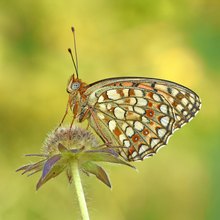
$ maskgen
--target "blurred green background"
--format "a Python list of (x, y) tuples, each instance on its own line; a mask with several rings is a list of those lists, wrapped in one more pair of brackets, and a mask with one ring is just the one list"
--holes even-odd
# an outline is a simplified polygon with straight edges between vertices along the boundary
[(0, 5), (0, 151), (0, 220), (37, 220), (80, 219), (75, 195), (63, 174), (51, 181), (35, 193), (35, 186), (40, 174), (28, 178), (15, 173), (16, 168), (34, 159), (24, 158), (23, 154), (39, 152), (47, 133), (59, 123), (64, 113), (67, 100), (66, 83), (74, 69), (66, 49), (73, 44), (70, 28), (73, 24), (76, 29), (80, 78), (89, 83), (109, 77), (130, 76), (157, 77), (177, 82), (190, 88), (201, 96), (203, 106), (196, 118), (178, 132), (170, 139), (168, 147), (163, 148), (157, 155), (140, 163), (135, 163), (139, 172), (126, 167), (106, 165), (114, 189), (109, 189), (93, 177), (83, 177), (91, 219), (98, 220), (131, 220), (135, 219), (142, 220), (210, 220), (219, 219), (220, 193), (220, 156), (220, 132), (220, 103), (220, 21), (218, 0), (170, 0), (148, 1), (138, 0), (134, 1), (130, 0), (109, 1), (105, 0), (57, 1), (44, 0), (34, 1), (23, 0), (19, 1), (11, 1), (1, 0)]

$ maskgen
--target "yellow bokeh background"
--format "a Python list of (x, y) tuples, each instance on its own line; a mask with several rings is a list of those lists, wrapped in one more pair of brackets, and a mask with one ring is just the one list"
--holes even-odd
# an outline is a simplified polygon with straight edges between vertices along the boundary
[(109, 174), (113, 186), (111, 190), (93, 177), (82, 176), (90, 214), (92, 220), (162, 220), (210, 220), (219, 219), (220, 189), (220, 174), (219, 170), (220, 140), (220, 97), (220, 30), (219, 1), (215, 0), (144, 1), (124, 0), (115, 1), (99, 0), (66, 1), (48, 0), (30, 1), (26, 0), (16, 1), (2, 0), (0, 4), (0, 158), (0, 220), (37, 220), (80, 219), (77, 202), (74, 191), (68, 184), (64, 174), (50, 181), (36, 193), (35, 186), (40, 174), (28, 178), (15, 173), (16, 168), (34, 159), (24, 158), (23, 154), (39, 152), (47, 133), (59, 123), (64, 113), (67, 100), (66, 83), (73, 71), (73, 67), (66, 49), (73, 44), (70, 28), (73, 24), (76, 29), (80, 78), (89, 83), (109, 77), (139, 76), (161, 78), (177, 82), (190, 88), (200, 95), (203, 104), (198, 116), (171, 137), (168, 145), (155, 156), (142, 162), (133, 164), (137, 167), (138, 172), (123, 166), (104, 165)]

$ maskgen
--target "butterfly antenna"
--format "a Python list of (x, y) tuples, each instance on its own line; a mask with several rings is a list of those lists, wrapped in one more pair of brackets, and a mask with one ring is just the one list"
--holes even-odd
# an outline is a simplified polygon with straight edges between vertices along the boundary
[(74, 49), (76, 61), (77, 70), (78, 68), (78, 58), (77, 54), (76, 41), (76, 36), (74, 27), (71, 28), (73, 34), (74, 42)]
[(77, 72), (77, 79), (78, 77), (78, 58), (77, 54), (76, 39), (75, 29), (72, 25), (71, 29), (73, 34), (73, 38), (74, 42), (73, 41), (74, 45), (74, 50), (76, 62)]
[(76, 63), (73, 57), (72, 51), (69, 47), (68, 49), (68, 53), (69, 52), (74, 66), (76, 73), (78, 79), (78, 70), (76, 64)]

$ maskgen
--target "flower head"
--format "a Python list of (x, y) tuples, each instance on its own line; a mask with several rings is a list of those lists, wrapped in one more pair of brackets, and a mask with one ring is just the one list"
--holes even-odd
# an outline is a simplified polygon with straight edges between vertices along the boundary
[(28, 173), (28, 177), (29, 176), (35, 173), (42, 171), (42, 174), (37, 184), (36, 189), (38, 189), (45, 183), (49, 180), (55, 177), (64, 171), (66, 174), (70, 183), (72, 182), (72, 173), (71, 164), (77, 161), (80, 170), (89, 176), (89, 174), (93, 174), (101, 181), (108, 186), (111, 187), (110, 181), (107, 174), (104, 169), (95, 163), (93, 162), (104, 162), (115, 163), (129, 166), (135, 168), (128, 163), (127, 163), (119, 157), (118, 153), (112, 148), (99, 146), (98, 142), (93, 134), (87, 130), (81, 128), (75, 127), (71, 128), (69, 127), (60, 127), (57, 129), (52, 131), (47, 137), (43, 145), (42, 154), (29, 154), (25, 156), (36, 156), (41, 158), (41, 160), (37, 162), (22, 166), (16, 171), (23, 171), (22, 174)]

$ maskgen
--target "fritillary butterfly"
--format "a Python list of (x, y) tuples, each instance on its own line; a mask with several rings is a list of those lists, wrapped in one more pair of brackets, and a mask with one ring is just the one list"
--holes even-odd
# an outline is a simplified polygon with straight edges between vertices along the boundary
[(73, 57), (71, 50), (69, 49), (76, 71), (76, 78), (73, 74), (67, 85), (67, 91), (69, 94), (69, 99), (67, 109), (70, 108), (73, 113), (73, 118), (80, 122), (88, 120), (89, 124), (106, 144), (112, 146), (120, 146), (115, 150), (126, 160), (131, 161), (142, 160), (153, 155), (163, 146), (167, 144), (169, 138), (173, 133), (191, 120), (200, 109), (201, 103), (199, 96), (191, 90), (179, 84), (165, 80), (151, 78), (137, 77), (126, 77), (105, 79), (88, 85), (78, 78), (78, 64), (76, 50), (74, 29), (72, 28), (74, 39), (74, 43), (76, 62)]

